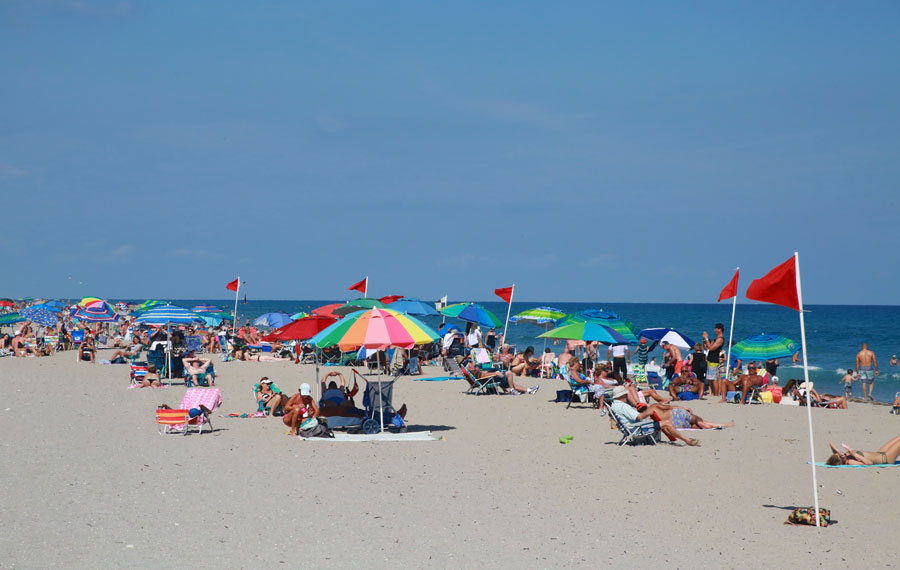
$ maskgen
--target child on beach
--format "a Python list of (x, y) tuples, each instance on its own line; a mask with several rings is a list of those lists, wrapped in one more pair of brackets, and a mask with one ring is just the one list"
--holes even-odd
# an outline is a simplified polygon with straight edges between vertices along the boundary
[(843, 385), (845, 398), (852, 398), (852, 384), (856, 379), (853, 374), (852, 369), (848, 369), (846, 374), (841, 380), (841, 384)]

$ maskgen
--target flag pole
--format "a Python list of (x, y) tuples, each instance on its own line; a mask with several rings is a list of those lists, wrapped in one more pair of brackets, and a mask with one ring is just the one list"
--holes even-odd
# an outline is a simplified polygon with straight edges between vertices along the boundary
[(513, 284), (509, 302), (508, 304), (508, 308), (504, 330), (503, 340), (501, 344), (508, 344), (507, 338), (508, 324), (510, 316), (511, 310), (511, 305), (514, 294), (515, 288), (515, 284)]
[[(737, 294), (735, 290), (735, 294), (733, 298), (733, 305), (730, 328), (729, 336), (729, 340), (727, 349), (726, 364), (726, 370), (725, 381), (729, 380), (731, 367), (730, 366), (730, 356), (733, 337), (733, 331), (735, 315)], [(739, 267), (735, 269), (739, 272)]]
[(235, 292), (236, 293), (235, 297), (235, 301), (233, 317), (233, 327), (235, 334), (238, 327), (237, 316), (237, 312), (236, 314), (238, 303), (239, 291), (241, 283), (240, 275), (237, 280), (237, 286)]
[(812, 472), (812, 479), (814, 495), (815, 523), (819, 528), (819, 507), (814, 447), (810, 397), (807, 350), (801, 283), (799, 263), (799, 253), (795, 252), (796, 285), (799, 310), (801, 333), (801, 342), (803, 354), (804, 380), (806, 384), (806, 402), (808, 423), (810, 450), (810, 461)]

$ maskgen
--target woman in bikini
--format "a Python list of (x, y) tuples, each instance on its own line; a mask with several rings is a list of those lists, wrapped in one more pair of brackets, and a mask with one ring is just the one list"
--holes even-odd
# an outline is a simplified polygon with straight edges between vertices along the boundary
[(319, 417), (319, 410), (310, 394), (310, 385), (305, 383), (300, 386), (300, 391), (289, 399), (283, 408), (284, 412), (283, 420), (284, 424), (290, 427), (290, 435), (296, 436), (298, 428), (306, 419)]
[(839, 465), (889, 465), (895, 463), (900, 452), (900, 435), (890, 440), (876, 451), (857, 451), (845, 444), (841, 446), (847, 451), (843, 452), (839, 451), (836, 445), (830, 441), (829, 444), (832, 454), (825, 462), (828, 465), (834, 466)]

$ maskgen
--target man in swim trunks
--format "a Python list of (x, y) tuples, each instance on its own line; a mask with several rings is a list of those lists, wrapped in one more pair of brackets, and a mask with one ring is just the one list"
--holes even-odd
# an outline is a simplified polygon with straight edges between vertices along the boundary
[(856, 370), (857, 376), (861, 384), (863, 392), (863, 399), (874, 400), (873, 393), (874, 381), (878, 374), (878, 366), (876, 357), (874, 353), (868, 349), (868, 345), (864, 342), (861, 347), (861, 349), (856, 356)]
[[(211, 363), (211, 360), (207, 358), (185, 357), (183, 361), (185, 372), (193, 383), (199, 383), (199, 381), (207, 379), (207, 371)], [(210, 380), (209, 385), (215, 386), (214, 376), (209, 376)]]
[(680, 374), (683, 364), (683, 360), (680, 348), (663, 340), (660, 347), (665, 351), (663, 364), (666, 370), (666, 377), (670, 382), (676, 374)]

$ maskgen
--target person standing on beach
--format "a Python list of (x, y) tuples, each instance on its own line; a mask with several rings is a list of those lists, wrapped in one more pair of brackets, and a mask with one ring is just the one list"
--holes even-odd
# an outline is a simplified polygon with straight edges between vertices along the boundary
[(680, 348), (664, 340), (661, 344), (661, 348), (665, 351), (663, 365), (666, 371), (666, 379), (670, 381), (673, 379), (676, 374), (680, 374), (683, 365), (681, 352)]
[(613, 365), (613, 372), (619, 372), (623, 380), (627, 378), (627, 364), (630, 364), (630, 352), (625, 344), (611, 345), (608, 351), (607, 359), (610, 360), (610, 355)]
[[(706, 358), (707, 365), (706, 376), (707, 386), (712, 382), (714, 387), (718, 378), (718, 368), (720, 360), (724, 360), (724, 355), (721, 354), (724, 346), (724, 324), (717, 322), (714, 326), (715, 339), (710, 340), (708, 333), (704, 330), (703, 335), (703, 348), (707, 351)], [(712, 395), (719, 395), (716, 392)]]
[(863, 400), (868, 399), (874, 401), (873, 392), (875, 378), (878, 376), (878, 366), (876, 357), (874, 353), (868, 349), (868, 345), (864, 342), (861, 347), (861, 349), (856, 356), (856, 374), (862, 386), (863, 394)]
[(852, 384), (855, 379), (853, 374), (853, 370), (848, 369), (846, 374), (841, 380), (841, 384), (843, 385), (845, 398), (850, 399), (852, 396)]

